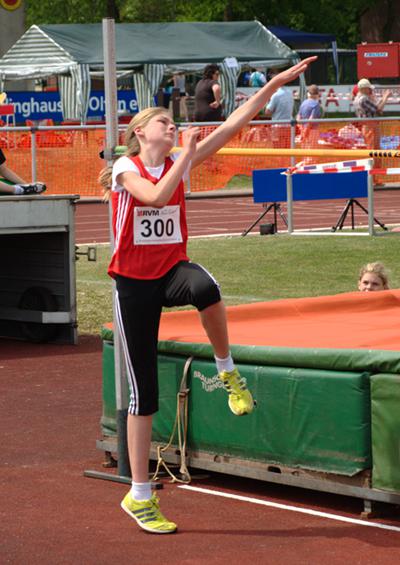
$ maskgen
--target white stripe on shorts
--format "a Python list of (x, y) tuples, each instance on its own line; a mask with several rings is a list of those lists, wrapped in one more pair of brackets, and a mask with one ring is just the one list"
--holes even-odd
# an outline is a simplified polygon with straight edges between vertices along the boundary
[(134, 370), (129, 353), (129, 351), (123, 324), (118, 294), (116, 289), (115, 299), (116, 303), (116, 314), (117, 322), (120, 333), (123, 351), (126, 364), (127, 376), (130, 392), (130, 401), (128, 409), (129, 414), (138, 415), (139, 411), (139, 394)]

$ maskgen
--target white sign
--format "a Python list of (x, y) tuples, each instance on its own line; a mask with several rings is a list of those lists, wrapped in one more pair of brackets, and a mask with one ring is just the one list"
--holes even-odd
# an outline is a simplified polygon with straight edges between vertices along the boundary
[(226, 57), (224, 60), (225, 63), (228, 68), (238, 68), (238, 62), (236, 58), (234, 57)]

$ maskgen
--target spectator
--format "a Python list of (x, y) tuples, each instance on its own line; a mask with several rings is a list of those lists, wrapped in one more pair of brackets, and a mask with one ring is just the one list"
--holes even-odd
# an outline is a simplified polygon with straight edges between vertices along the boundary
[(322, 110), (319, 99), (319, 89), (317, 85), (313, 84), (308, 87), (307, 92), (307, 97), (300, 106), (298, 114), (296, 119), (303, 120), (307, 120), (318, 119), (322, 117)]
[(389, 289), (389, 281), (387, 272), (384, 266), (381, 262), (376, 262), (372, 263), (369, 263), (363, 266), (360, 271), (359, 275), (358, 286), (359, 291), (368, 292), (385, 290)]
[(385, 90), (381, 99), (378, 103), (374, 94), (374, 87), (369, 80), (364, 78), (357, 83), (358, 91), (354, 100), (354, 106), (357, 117), (362, 118), (373, 118), (381, 114), (389, 96), (390, 96), (390, 90)]
[[(319, 99), (319, 89), (317, 85), (313, 84), (308, 87), (307, 92), (307, 98), (301, 104), (297, 116), (297, 120), (308, 120), (308, 123), (300, 124), (300, 141), (303, 148), (314, 149), (318, 147), (319, 131), (318, 124), (311, 124), (312, 120), (319, 120), (322, 116), (322, 110)], [(309, 157), (304, 159), (304, 163), (310, 163), (313, 159)]]
[(245, 70), (241, 75), (239, 79), (239, 82), (240, 86), (245, 87), (251, 86), (250, 85), (250, 78), (251, 74), (249, 70)]
[(197, 84), (195, 90), (195, 121), (222, 121), (222, 107), (221, 88), (218, 81), (219, 75), (219, 69), (217, 64), (210, 64), (205, 67), (202, 79)]
[(186, 122), (189, 121), (187, 106), (186, 102), (187, 98), (186, 83), (186, 79), (185, 74), (181, 71), (177, 71), (173, 73), (173, 82), (174, 88), (179, 90), (180, 101), (179, 110), (180, 116), (183, 117)]
[(0, 148), (0, 195), (21, 195), (36, 194), (46, 191), (46, 186), (42, 183), (35, 183), (29, 184), (14, 172), (5, 164), (6, 160), (5, 156), (2, 150)]
[(250, 77), (249, 84), (251, 87), (255, 87), (259, 88), (265, 85), (267, 81), (265, 76), (263, 72), (258, 69), (252, 69), (252, 71)]
[[(271, 116), (272, 121), (285, 121), (288, 123), (272, 124), (271, 129), (271, 133), (272, 143), (274, 148), (290, 148), (290, 121), (293, 116), (294, 101), (292, 92), (287, 86), (281, 86), (272, 96), (265, 109), (265, 113), (267, 116)], [(283, 158), (277, 158), (276, 167), (285, 166), (287, 160), (284, 156)], [(270, 80), (284, 69), (275, 69), (270, 69), (269, 78)]]
[[(293, 115), (294, 102), (292, 92), (287, 86), (282, 86), (273, 94), (265, 109), (265, 113), (270, 116), (273, 121), (282, 120), (290, 121), (292, 119)], [(271, 69), (270, 74), (270, 79), (281, 72), (284, 69)]]
[[(368, 79), (363, 78), (357, 83), (358, 91), (353, 103), (355, 111), (357, 117), (362, 118), (375, 118), (382, 114), (385, 105), (390, 94), (390, 90), (385, 90), (380, 101), (377, 102), (374, 92), (374, 88)], [(378, 121), (372, 122), (365, 122), (362, 126), (362, 132), (367, 149), (380, 149), (380, 125)], [(375, 166), (380, 169), (381, 162), (376, 159)], [(381, 185), (382, 183), (376, 181), (376, 177), (374, 177), (374, 185)]]

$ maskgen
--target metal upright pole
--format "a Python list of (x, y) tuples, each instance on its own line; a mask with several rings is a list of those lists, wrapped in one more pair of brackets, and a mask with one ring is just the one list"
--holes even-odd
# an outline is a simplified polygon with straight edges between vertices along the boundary
[(287, 201), (287, 205), (288, 227), (288, 232), (290, 235), (293, 231), (293, 193), (292, 174), (289, 170), (286, 173), (286, 183)]
[[(374, 195), (373, 176), (368, 172), (367, 180), (368, 186), (368, 231), (371, 236), (375, 234), (374, 229)], [(370, 159), (370, 167), (373, 168), (374, 161)]]
[[(113, 159), (113, 152), (118, 140), (117, 87), (115, 45), (115, 21), (109, 17), (102, 20), (103, 37), (104, 73), (106, 120), (106, 147), (104, 153), (108, 165), (112, 165)], [(116, 409), (118, 449), (118, 475), (131, 477), (127, 445), (127, 431), (126, 433), (128, 398), (126, 371), (122, 349), (121, 338), (118, 329), (116, 307), (116, 291), (113, 283), (113, 310), (115, 375)], [(111, 227), (112, 207), (110, 202), (109, 209), (110, 237), (112, 250), (114, 246), (113, 232)]]
[[(296, 125), (296, 120), (292, 119), (290, 123), (290, 148), (293, 149), (295, 148)], [(296, 159), (293, 155), (290, 157), (290, 161), (291, 167), (294, 167), (296, 163)]]
[(36, 128), (32, 128), (30, 131), (31, 135), (31, 182), (34, 182), (33, 183), (37, 181), (37, 155), (36, 134)]

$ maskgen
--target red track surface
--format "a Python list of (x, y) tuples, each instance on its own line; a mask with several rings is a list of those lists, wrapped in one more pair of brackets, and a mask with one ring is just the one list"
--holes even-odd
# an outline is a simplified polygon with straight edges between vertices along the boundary
[[(1, 563), (17, 565), (108, 565), (115, 562), (124, 565), (161, 565), (252, 564), (256, 562), (269, 565), (341, 565), (345, 563), (369, 565), (398, 563), (400, 558), (400, 532), (384, 530), (250, 503), (186, 490), (167, 483), (161, 492), (163, 512), (179, 523), (179, 533), (168, 536), (154, 536), (141, 531), (118, 506), (128, 487), (118, 483), (85, 478), (82, 473), (88, 469), (101, 471), (102, 453), (96, 450), (95, 442), (100, 436), (99, 422), (102, 410), (101, 387), (101, 347), (100, 338), (81, 338), (78, 346), (40, 345), (0, 340), (0, 424), (2, 432), (2, 447), (0, 465), (0, 547)], [(363, 506), (357, 500), (220, 475), (194, 480), (192, 485), (357, 519)], [(400, 527), (400, 522), (381, 518), (373, 521)]]
[[(241, 233), (252, 224), (263, 211), (262, 205), (254, 203), (252, 197), (234, 197), (226, 198), (191, 199), (187, 201), (187, 214), (190, 236), (213, 235), (220, 235), (232, 233)], [(328, 228), (335, 225), (346, 202), (340, 200), (322, 201), (302, 201), (294, 203), (294, 229)], [(98, 203), (81, 203), (77, 205), (76, 226), (76, 243), (109, 242), (108, 206)], [(376, 190), (375, 195), (375, 217), (385, 224), (400, 224), (400, 190), (382, 191)], [(355, 225), (367, 225), (368, 221), (367, 215), (355, 206)], [(262, 223), (270, 223), (274, 219), (271, 211), (263, 218)], [(285, 231), (286, 227), (278, 216), (278, 229)], [(350, 214), (345, 223), (345, 227), (351, 227)], [(367, 207), (367, 199), (359, 199), (360, 203)], [(253, 233), (259, 233), (258, 225), (253, 229)], [(285, 212), (285, 206), (281, 207)]]

